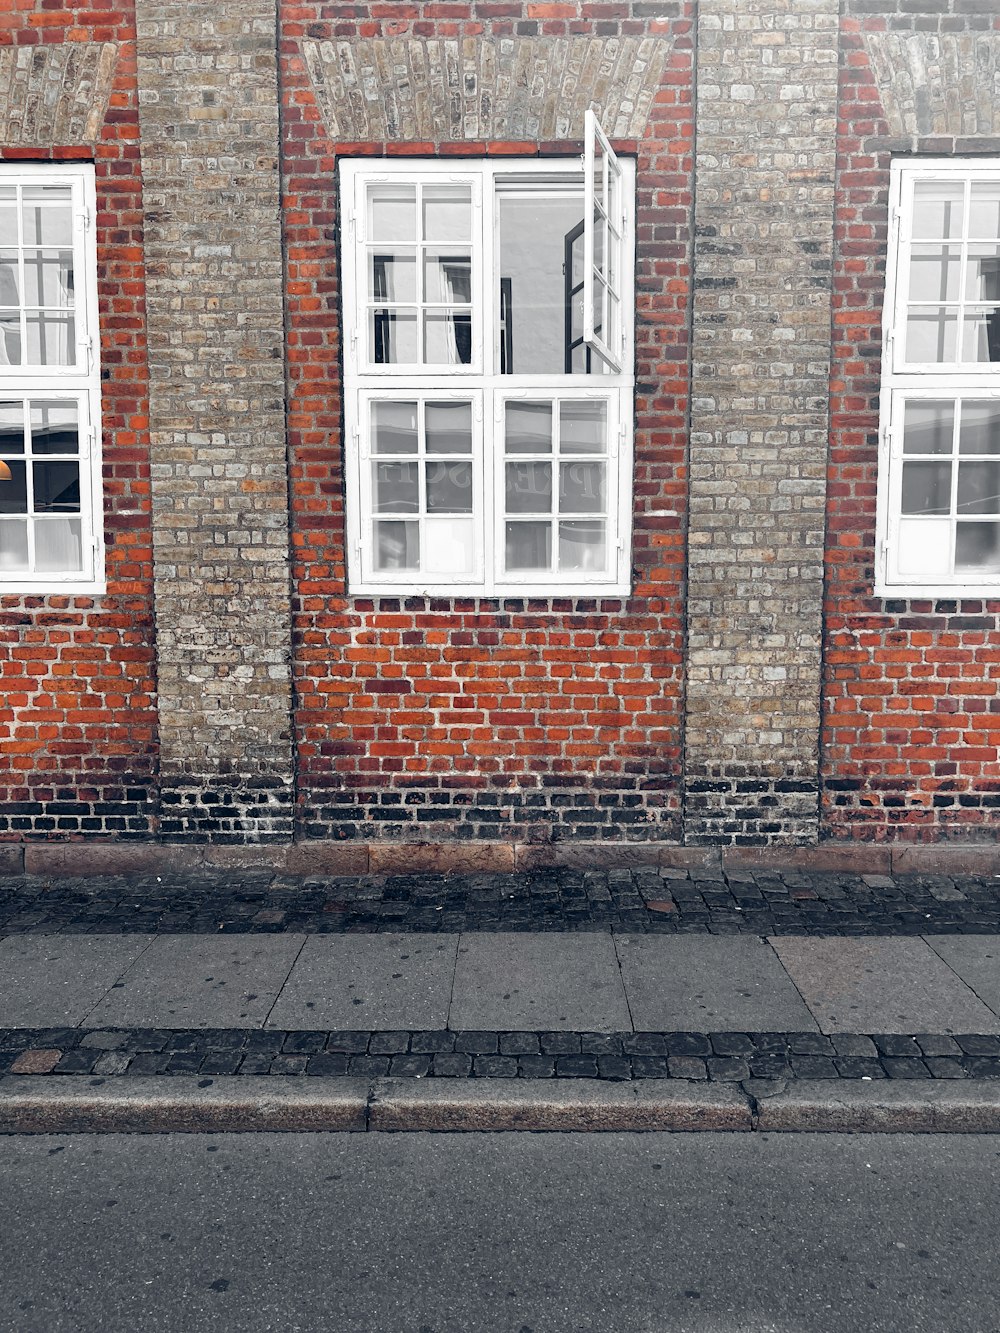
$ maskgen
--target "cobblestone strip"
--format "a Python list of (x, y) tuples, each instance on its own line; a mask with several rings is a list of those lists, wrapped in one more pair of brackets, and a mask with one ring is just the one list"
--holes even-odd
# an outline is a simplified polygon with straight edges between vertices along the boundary
[(0, 878), (0, 933), (338, 933), (503, 931), (840, 935), (904, 935), (1000, 932), (1000, 877), (884, 876), (765, 871), (719, 872), (717, 879), (700, 870), (694, 879), (681, 870), (558, 871), (506, 875), (297, 878), (266, 872), (237, 872), (207, 876), (116, 876), (54, 879), (23, 877)]
[(445, 1078), (583, 1078), (616, 1081), (668, 1078), (689, 1081), (740, 1082), (747, 1080), (1000, 1079), (1000, 1037), (979, 1034), (835, 1035), (790, 1032), (632, 1033), (451, 1031), (274, 1031), (235, 1029), (202, 1030), (49, 1028), (0, 1030), (0, 1074), (69, 1074), (102, 1077), (192, 1074), (203, 1076), (260, 1075)]

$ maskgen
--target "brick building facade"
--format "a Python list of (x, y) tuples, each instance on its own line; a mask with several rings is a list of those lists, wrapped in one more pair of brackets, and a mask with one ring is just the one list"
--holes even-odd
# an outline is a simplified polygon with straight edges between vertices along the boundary
[[(881, 588), (878, 494), (894, 169), (931, 160), (978, 169), (962, 187), (985, 218), (1000, 179), (1000, 17), (992, 0), (464, 0), (299, 0), (137, 0), (83, 9), (64, 0), (19, 0), (0, 17), (0, 190), (23, 164), (94, 164), (98, 312), (106, 579), (84, 594), (68, 586), (0, 587), (0, 847), (11, 865), (68, 842), (241, 848), (230, 856), (353, 869), (406, 865), (540, 865), (599, 842), (663, 857), (699, 847), (992, 842), (1000, 791), (1000, 569), (991, 583), (989, 505), (951, 500), (953, 595)], [(343, 279), (355, 224), (345, 199), (343, 161), (460, 182), (576, 167), (591, 106), (620, 160), (635, 164), (634, 235), (634, 405), (621, 440), (623, 577), (560, 589), (556, 556), (548, 589), (360, 585), (352, 555), (352, 340)], [(955, 309), (991, 348), (992, 252), (969, 222), (917, 258), (979, 266)], [(985, 351), (954, 400), (988, 416), (980, 474), (1000, 439)], [(939, 540), (944, 509), (903, 502), (889, 536), (913, 513), (941, 520), (920, 530), (917, 546)], [(551, 541), (598, 531), (594, 521), (561, 522), (559, 496)], [(457, 316), (450, 314), (451, 378), (433, 392), (454, 397)], [(960, 443), (952, 473), (965, 481)]]

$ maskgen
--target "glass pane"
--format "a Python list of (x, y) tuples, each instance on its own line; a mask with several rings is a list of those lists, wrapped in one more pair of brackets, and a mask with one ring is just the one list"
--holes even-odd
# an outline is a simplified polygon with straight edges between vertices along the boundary
[(950, 454), (952, 450), (954, 421), (954, 403), (948, 402), (909, 400), (905, 405), (903, 451), (907, 454)]
[(599, 211), (595, 209), (594, 228), (594, 266), (597, 271), (603, 273), (605, 265), (606, 242), (605, 233), (606, 221)]
[(434, 519), (425, 524), (425, 555), (423, 567), (425, 572), (437, 574), (466, 574), (472, 572), (474, 555), (473, 524), (467, 520)]
[(8, 311), (0, 310), (0, 365), (21, 365), (21, 352), (22, 348), (19, 313), (15, 311)]
[(10, 475), (9, 479), (0, 480), (0, 513), (8, 514), (13, 513), (22, 514), (27, 513), (27, 487), (25, 462), (12, 459), (7, 459), (6, 468)]
[(426, 451), (430, 454), (470, 454), (472, 450), (472, 404), (467, 402), (427, 402), (425, 408)]
[(7, 572), (28, 570), (28, 560), (27, 521), (8, 521), (0, 521), (0, 571)]
[(373, 563), (375, 570), (415, 570), (419, 568), (419, 524), (414, 521), (383, 521), (375, 521), (373, 536)]
[(966, 299), (979, 302), (1000, 302), (1000, 253), (995, 246), (970, 246), (966, 273), (965, 294)]
[(47, 311), (28, 313), (26, 317), (26, 365), (74, 365), (76, 361), (75, 322), (73, 315), (63, 315)]
[(30, 407), (31, 447), (34, 454), (53, 454), (78, 453), (79, 444), (76, 402), (65, 400), (31, 400)]
[(23, 454), (25, 450), (23, 419), (23, 410), (21, 402), (0, 402), (0, 456), (15, 454)]
[(968, 572), (982, 575), (1000, 573), (1000, 524), (988, 523), (961, 523), (957, 524), (955, 565), (957, 572)]
[(417, 320), (415, 312), (404, 312), (382, 309), (371, 311), (371, 356), (374, 364), (412, 364), (418, 362), (417, 331)]
[(971, 186), (969, 236), (973, 239), (989, 239), (1000, 238), (1000, 182), (973, 182)]
[(919, 463), (915, 462), (904, 464), (902, 483), (902, 514), (925, 515), (948, 514), (950, 509), (951, 463)]
[(908, 363), (927, 362), (952, 362), (956, 357), (957, 329), (958, 325), (957, 312), (954, 308), (916, 308), (911, 309), (907, 323), (906, 348), (906, 359)]
[(942, 239), (961, 238), (963, 227), (964, 205), (964, 183), (928, 182), (916, 182), (914, 189), (912, 232), (913, 239)]
[(416, 191), (413, 185), (380, 184), (370, 186), (368, 192), (368, 238), (373, 241), (416, 241)]
[(904, 575), (949, 576), (951, 571), (951, 525), (949, 520), (903, 520), (899, 523), (899, 543), (898, 566), (899, 573)]
[(578, 274), (573, 269), (574, 239), (582, 232), (583, 202), (580, 193), (545, 193), (542, 189), (516, 194), (499, 193), (499, 250), (501, 283), (509, 284), (510, 308), (505, 334), (509, 355), (503, 367), (505, 373), (550, 375), (566, 373), (570, 356), (567, 312), (573, 285), (583, 280), (582, 263)]
[(506, 513), (549, 513), (552, 507), (552, 467), (550, 463), (523, 461), (506, 465), (506, 480), (505, 485)]
[(415, 462), (389, 462), (379, 461), (372, 464), (373, 491), (373, 508), (376, 513), (419, 513), (419, 464)]
[(559, 569), (563, 572), (600, 572), (606, 569), (606, 549), (605, 524), (601, 522), (560, 522), (559, 527)]
[[(24, 192), (25, 197), (22, 208), (23, 245), (72, 246), (72, 208), (38, 204), (27, 200), (28, 192), (27, 187)], [(69, 197), (69, 189), (60, 191), (64, 196)]]
[(526, 523), (511, 523), (507, 522), (505, 537), (505, 569), (510, 572), (517, 571), (539, 570), (548, 571), (551, 567), (552, 541), (551, 524), (538, 522)]
[(35, 513), (52, 512), (75, 513), (80, 511), (79, 463), (63, 461), (57, 462), (33, 463), (33, 504)]
[(966, 462), (959, 466), (957, 504), (958, 514), (1000, 514), (1000, 461)]
[(565, 453), (602, 453), (606, 450), (607, 430), (607, 406), (605, 402), (579, 401), (575, 402), (563, 402), (560, 407), (560, 452)]
[(0, 307), (15, 307), (21, 303), (20, 282), (18, 264), (18, 252), (14, 250), (0, 250)]
[(425, 186), (423, 193), (423, 237), (426, 242), (469, 241), (471, 236), (471, 191), (468, 185), (443, 185), (439, 186)]
[(552, 449), (552, 404), (547, 402), (523, 402), (507, 401), (505, 411), (505, 446), (507, 454), (526, 453), (550, 453)]
[(472, 463), (464, 461), (428, 461), (426, 465), (426, 505), (428, 513), (473, 513), (472, 480)]
[(26, 251), (24, 258), (25, 304), (65, 309), (74, 305), (74, 276), (72, 251), (54, 251)]
[(369, 297), (376, 300), (391, 302), (415, 302), (417, 298), (416, 283), (416, 251), (384, 252), (373, 251), (370, 255), (369, 278)]
[(417, 404), (412, 402), (381, 401), (372, 404), (372, 453), (416, 454), (418, 450), (417, 423)]
[(908, 296), (911, 301), (935, 302), (956, 301), (961, 297), (961, 249), (936, 246), (914, 245), (911, 254), (909, 291)]
[(596, 462), (563, 462), (560, 467), (559, 512), (564, 513), (602, 513), (606, 510), (605, 475), (605, 464)]
[(964, 454), (1000, 454), (1000, 402), (974, 402), (966, 401), (962, 405), (959, 436), (959, 453)]
[[(12, 207), (0, 207), (0, 245), (18, 245), (17, 211)], [(0, 196), (0, 205), (5, 201), (4, 197)]]
[(35, 567), (37, 572), (76, 572), (82, 570), (82, 532), (80, 519), (40, 519), (35, 522)]
[(964, 325), (962, 353), (962, 361), (979, 363), (1000, 361), (1000, 308), (980, 310), (967, 310)]
[(452, 365), (465, 365), (471, 363), (472, 337), (471, 314), (467, 312), (443, 312), (425, 314), (425, 352), (424, 359), (427, 364)]
[(450, 253), (426, 254), (424, 262), (424, 300), (429, 303), (454, 304), (470, 303), (471, 299), (471, 259), (469, 255)]

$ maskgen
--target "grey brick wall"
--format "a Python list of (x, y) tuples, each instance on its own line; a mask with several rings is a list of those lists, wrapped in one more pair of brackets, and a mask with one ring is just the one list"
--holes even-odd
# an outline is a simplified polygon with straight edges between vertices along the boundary
[(162, 835), (253, 842), (291, 833), (290, 631), (281, 236), (279, 198), (276, 20), (274, 0), (137, 0), (137, 31), (148, 302), (156, 614), (161, 745)]
[(824, 518), (829, 382), (838, 27), (838, 0), (701, 0), (698, 25), (697, 130), (688, 604), (689, 662), (686, 717), (685, 836), (688, 842), (755, 843), (813, 841), (817, 836)]

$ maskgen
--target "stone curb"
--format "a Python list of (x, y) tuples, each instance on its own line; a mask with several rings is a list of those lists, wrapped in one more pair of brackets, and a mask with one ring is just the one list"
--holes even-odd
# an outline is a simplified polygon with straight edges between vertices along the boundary
[(586, 1079), (551, 1081), (420, 1081), (416, 1080), (231, 1076), (212, 1079), (180, 1076), (98, 1080), (88, 1076), (36, 1077), (25, 1075), (0, 1078), (0, 1133), (329, 1132), (333, 1131), (430, 1132), (715, 1132), (1000, 1133), (1000, 1084), (970, 1081), (954, 1084), (832, 1086), (827, 1081), (802, 1082), (769, 1095), (747, 1095), (730, 1086), (679, 1083), (673, 1080), (647, 1080), (639, 1084), (608, 1084)]

